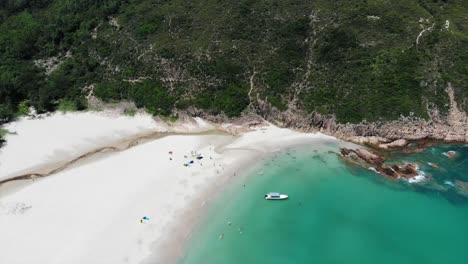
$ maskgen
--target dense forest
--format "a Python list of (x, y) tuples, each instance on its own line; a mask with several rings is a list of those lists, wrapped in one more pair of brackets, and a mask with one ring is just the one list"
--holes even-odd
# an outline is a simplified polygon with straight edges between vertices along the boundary
[(86, 95), (92, 90), (95, 96), (107, 102), (129, 100), (153, 114), (169, 116), (177, 109), (195, 108), (214, 115), (238, 116), (244, 111), (256, 111), (259, 100), (281, 111), (295, 110), (336, 116), (339, 122), (359, 122), (363, 120), (389, 120), (411, 115), (427, 118), (428, 109), (437, 109), (443, 114), (448, 109), (447, 84), (452, 83), (460, 107), (468, 111), (468, 1), (462, 0), (339, 0), (239, 0), (235, 1), (201, 0), (5, 0), (0, 2), (0, 122), (7, 122), (25, 113), (31, 105), (39, 112), (53, 111), (62, 108), (84, 110), (87, 106)]

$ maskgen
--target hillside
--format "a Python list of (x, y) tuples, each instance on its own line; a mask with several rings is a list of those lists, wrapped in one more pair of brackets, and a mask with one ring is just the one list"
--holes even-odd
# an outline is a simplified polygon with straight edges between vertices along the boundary
[[(168, 116), (179, 110), (208, 115), (238, 116), (242, 113), (256, 113), (273, 120), (285, 112), (307, 118), (320, 116), (320, 121), (309, 121), (310, 126), (322, 127), (325, 120), (333, 120), (335, 124), (394, 121), (402, 117), (416, 118), (419, 122), (446, 121), (454, 101), (462, 113), (468, 110), (468, 2), (461, 0), (365, 0), (361, 1), (297, 0), (248, 0), (230, 1), (208, 0), (99, 0), (12, 0), (0, 2), (0, 119), (5, 122), (27, 111), (27, 107), (33, 106), (40, 112), (55, 110), (59, 108), (82, 109), (87, 107), (86, 97), (92, 94), (107, 102), (130, 100), (154, 114)], [(454, 100), (450, 101), (450, 91)]]

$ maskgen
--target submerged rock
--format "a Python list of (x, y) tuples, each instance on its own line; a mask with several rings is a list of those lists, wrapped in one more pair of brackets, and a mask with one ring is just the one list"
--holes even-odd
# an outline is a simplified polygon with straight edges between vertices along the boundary
[(462, 189), (467, 190), (468, 190), (468, 182), (466, 182), (459, 180), (455, 180), (455, 185)]
[(463, 181), (459, 180), (455, 180), (455, 185), (457, 189), (457, 193), (466, 197), (468, 197), (468, 182)]
[(442, 154), (451, 159), (455, 158), (457, 154), (455, 151), (449, 150), (451, 151), (443, 152)]

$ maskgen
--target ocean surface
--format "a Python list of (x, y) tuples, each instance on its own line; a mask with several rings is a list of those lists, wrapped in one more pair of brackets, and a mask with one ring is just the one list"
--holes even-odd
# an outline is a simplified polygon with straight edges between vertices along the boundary
[[(337, 155), (338, 146), (333, 144), (286, 150), (267, 159), (250, 171), (248, 177), (239, 177), (236, 183), (218, 197), (193, 235), (179, 263), (190, 264), (210, 263), (217, 264), (244, 263), (444, 263), (468, 263), (468, 190), (462, 189), (459, 181), (468, 182), (468, 145), (443, 145), (426, 148), (423, 152), (408, 154), (401, 152), (388, 153), (392, 162), (417, 162), (422, 174), (431, 179), (418, 183), (409, 183), (405, 181), (391, 181), (373, 172), (344, 162)], [(264, 201), (263, 194), (274, 191), (288, 194), (291, 199), (284, 201)], [(457, 155), (451, 159), (442, 154), (450, 150), (456, 151)]]

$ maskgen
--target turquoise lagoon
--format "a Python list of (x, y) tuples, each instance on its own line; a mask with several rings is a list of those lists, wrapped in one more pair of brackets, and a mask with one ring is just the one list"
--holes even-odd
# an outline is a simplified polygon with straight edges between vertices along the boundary
[[(253, 169), (248, 177), (239, 177), (238, 181), (219, 196), (190, 240), (184, 255), (179, 262), (184, 264), (201, 263), (226, 264), (235, 263), (440, 263), (468, 263), (468, 200), (454, 183), (458, 180), (468, 181), (468, 147), (464, 145), (448, 145), (427, 148), (424, 152), (414, 154), (392, 153), (391, 161), (416, 161), (425, 174), (432, 178), (431, 183), (412, 184), (402, 181), (398, 182), (390, 181), (368, 170), (344, 163), (337, 155), (338, 145), (325, 143), (320, 146), (287, 150), (269, 158)], [(262, 196), (271, 190), (289, 194), (290, 199), (286, 201), (265, 201)], [(454, 149), (458, 154), (456, 158), (449, 159), (441, 153)], [(440, 168), (431, 167), (428, 162), (436, 163)]]

